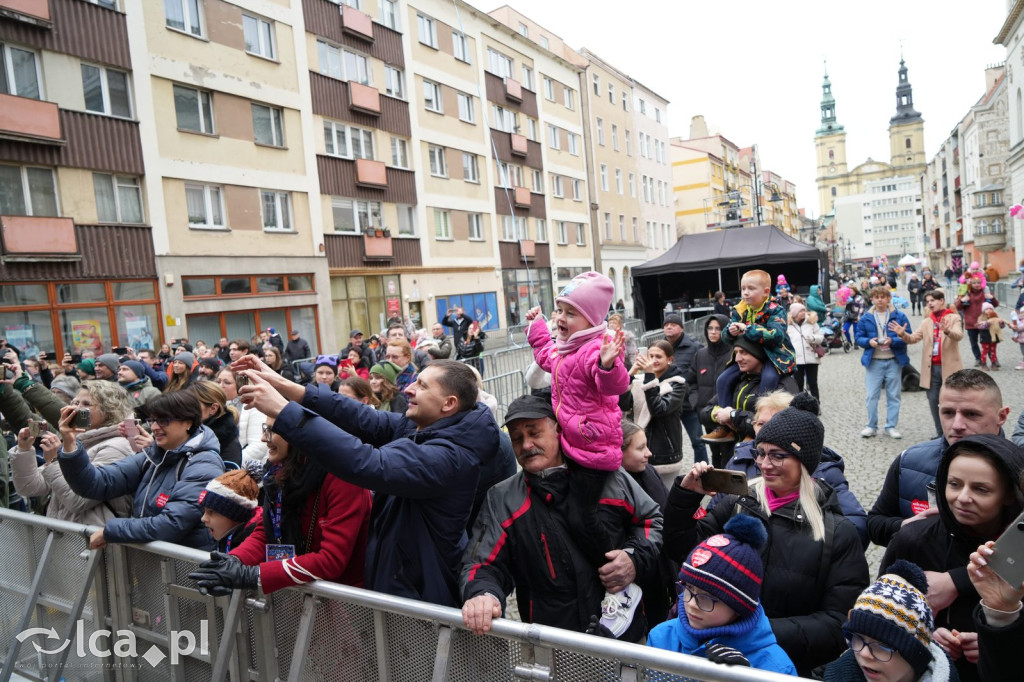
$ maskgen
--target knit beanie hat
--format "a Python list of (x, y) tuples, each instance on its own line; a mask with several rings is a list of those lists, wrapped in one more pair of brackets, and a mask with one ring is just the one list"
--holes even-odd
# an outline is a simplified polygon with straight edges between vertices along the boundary
[(64, 374), (54, 377), (50, 385), (51, 390), (57, 390), (72, 399), (74, 399), (81, 387), (80, 381), (71, 375)]
[(801, 303), (795, 302), (790, 305), (789, 310), (790, 317), (794, 317), (800, 312), (806, 311), (806, 307)]
[(121, 363), (124, 366), (129, 368), (136, 376), (140, 380), (146, 378), (147, 374), (146, 373), (144, 364), (140, 361), (128, 360)]
[(755, 356), (763, 363), (768, 361), (768, 357), (764, 348), (759, 344), (750, 340), (743, 336), (739, 336), (733, 343), (734, 347), (741, 348)]
[(845, 634), (857, 633), (871, 637), (895, 648), (913, 669), (917, 678), (923, 675), (932, 661), (932, 656), (929, 650), (934, 624), (932, 611), (926, 599), (928, 584), (925, 574), (917, 565), (905, 560), (898, 560), (881, 576), (858, 597), (849, 615), (849, 621), (842, 627)]
[(794, 397), (789, 407), (773, 416), (761, 429), (756, 437), (755, 444), (768, 443), (780, 447), (799, 459), (809, 474), (813, 474), (821, 460), (824, 435), (824, 426), (818, 417), (819, 411), (818, 401), (809, 393), (803, 392)]
[(78, 370), (94, 378), (95, 378), (95, 360), (92, 358), (85, 358), (77, 366)]
[(679, 581), (700, 588), (721, 600), (742, 617), (754, 612), (758, 607), (764, 570), (760, 554), (767, 541), (767, 533), (763, 525), (757, 518), (747, 515), (736, 515), (725, 524), (723, 533), (712, 536), (700, 543), (689, 555), (681, 567)]
[(777, 284), (787, 284), (787, 282), (786, 278), (784, 274), (779, 274), (777, 277)]
[(197, 502), (200, 507), (215, 511), (238, 523), (244, 523), (252, 517), (257, 504), (259, 490), (258, 481), (247, 469), (233, 469), (210, 481), (200, 494)]
[(601, 324), (609, 310), (614, 293), (614, 286), (611, 280), (606, 276), (594, 271), (588, 271), (576, 276), (564, 287), (556, 298), (556, 302), (565, 302), (577, 309), (589, 323), (591, 327)]
[(184, 351), (173, 356), (172, 361), (179, 361), (185, 364), (189, 371), (191, 371), (195, 364), (195, 356), (190, 352)]
[(994, 307), (990, 302), (986, 301), (982, 303), (981, 309), (983, 312), (987, 312), (995, 309), (994, 308)]
[(221, 363), (217, 359), (213, 358), (205, 358), (199, 361), (199, 365), (202, 367), (206, 367), (213, 371), (214, 374), (216, 374), (220, 371), (222, 367)]
[(389, 361), (383, 361), (376, 364), (369, 370), (369, 374), (377, 374), (383, 376), (392, 383), (396, 383), (397, 377), (401, 370), (394, 364)]
[(108, 354), (101, 354), (95, 359), (97, 364), (102, 364), (108, 368), (111, 372), (116, 374), (119, 366), (119, 357), (115, 354), (110, 353)]

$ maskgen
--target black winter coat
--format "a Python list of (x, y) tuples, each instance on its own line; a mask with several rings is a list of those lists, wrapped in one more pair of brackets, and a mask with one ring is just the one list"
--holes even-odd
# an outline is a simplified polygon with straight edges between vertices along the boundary
[[(661, 552), (656, 569), (650, 572), (646, 578), (638, 578), (637, 583), (643, 591), (643, 605), (648, 622), (651, 627), (668, 619), (669, 609), (676, 599), (675, 590), (675, 583), (678, 579), (679, 565), (669, 559), (665, 554)], [(668, 493), (664, 482), (653, 466), (647, 466), (641, 473), (627, 472), (658, 506), (660, 511), (667, 505)]]
[[(682, 424), (680, 417), (686, 403), (687, 386), (682, 380), (682, 373), (675, 365), (670, 365), (658, 380), (653, 374), (645, 374), (642, 379), (644, 385), (656, 384), (645, 390), (646, 406), (650, 414), (650, 421), (646, 424), (645, 429), (649, 448), (652, 454), (651, 465), (669, 464), (682, 461)], [(634, 419), (640, 410), (633, 404), (632, 392), (627, 392), (626, 409), (633, 409)]]
[(974, 612), (975, 630), (978, 634), (980, 655), (978, 666), (980, 677), (987, 682), (1016, 682), (1020, 673), (1020, 652), (1021, 644), (1024, 640), (1024, 617), (1019, 617), (1011, 624), (1004, 627), (995, 627), (988, 625), (980, 604)]
[(674, 346), (673, 362), (680, 371), (685, 372), (690, 365), (696, 353), (701, 347), (700, 343), (683, 333)]
[(210, 428), (216, 436), (220, 445), (221, 458), (225, 461), (229, 461), (241, 466), (242, 460), (242, 452), (239, 440), (239, 431), (233, 417), (230, 413), (226, 412), (203, 423)]
[(731, 357), (732, 347), (721, 340), (714, 344), (707, 340), (707, 325), (713, 319), (718, 321), (723, 330), (729, 325), (729, 317), (721, 315), (714, 315), (709, 317), (705, 324), (704, 333), (707, 346), (697, 351), (688, 367), (683, 371), (689, 390), (687, 410), (699, 411), (709, 404), (716, 392), (716, 381), (721, 372), (725, 369)]
[(779, 643), (793, 661), (802, 677), (809, 677), (811, 670), (838, 657), (847, 647), (841, 628), (858, 596), (869, 584), (869, 570), (857, 530), (843, 515), (834, 492), (825, 482), (817, 481), (819, 502), (825, 512), (826, 542), (814, 542), (796, 501), (784, 506), (767, 517), (754, 496), (727, 496), (700, 520), (694, 518), (704, 496), (680, 487), (678, 477), (669, 492), (669, 502), (665, 508), (664, 551), (672, 560), (681, 562), (699, 542), (722, 531), (726, 522), (736, 513), (754, 516), (764, 523), (768, 531), (768, 541), (761, 553), (764, 564), (761, 603)]

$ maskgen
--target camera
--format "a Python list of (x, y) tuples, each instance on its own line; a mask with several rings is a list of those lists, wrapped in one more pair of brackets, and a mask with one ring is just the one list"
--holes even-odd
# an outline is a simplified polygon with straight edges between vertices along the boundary
[(32, 438), (35, 439), (47, 431), (47, 422), (44, 420), (28, 420), (28, 427)]
[(81, 353), (71, 354), (71, 359), (72, 363), (76, 364), (76, 365), (82, 362), (82, 355)]
[(52, 351), (44, 353), (44, 359), (48, 361), (55, 361), (59, 359), (56, 351)]
[(111, 349), (113, 353), (119, 355), (126, 355), (128, 352), (128, 347), (115, 347)]
[(90, 410), (86, 408), (82, 408), (77, 411), (71, 425), (76, 428), (87, 429), (89, 428), (91, 421)]

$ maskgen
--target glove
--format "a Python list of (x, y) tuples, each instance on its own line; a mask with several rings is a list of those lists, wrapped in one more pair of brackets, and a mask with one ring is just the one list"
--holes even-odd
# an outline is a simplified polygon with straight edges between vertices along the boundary
[(716, 643), (706, 646), (706, 657), (709, 661), (722, 664), (743, 666), (750, 667), (748, 659), (742, 655), (739, 651), (734, 648)]
[(200, 564), (199, 569), (189, 574), (188, 578), (196, 581), (200, 591), (203, 595), (224, 596), (229, 595), (233, 589), (253, 589), (258, 586), (259, 576), (259, 566), (244, 566), (237, 557), (215, 551), (211, 553), (211, 559)]
[(615, 635), (605, 626), (600, 623), (600, 615), (593, 615), (585, 632), (587, 634), (612, 639), (616, 639)]

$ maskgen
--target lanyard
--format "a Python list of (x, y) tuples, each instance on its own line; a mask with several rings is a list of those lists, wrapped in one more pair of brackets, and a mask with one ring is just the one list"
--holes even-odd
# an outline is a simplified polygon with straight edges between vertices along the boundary
[(234, 531), (228, 534), (226, 541), (226, 547), (225, 552), (230, 554), (231, 548)]
[(282, 539), (281, 534), (282, 502), (282, 491), (278, 488), (276, 499), (276, 503), (272, 505), (270, 510), (273, 529), (276, 543), (280, 544)]

